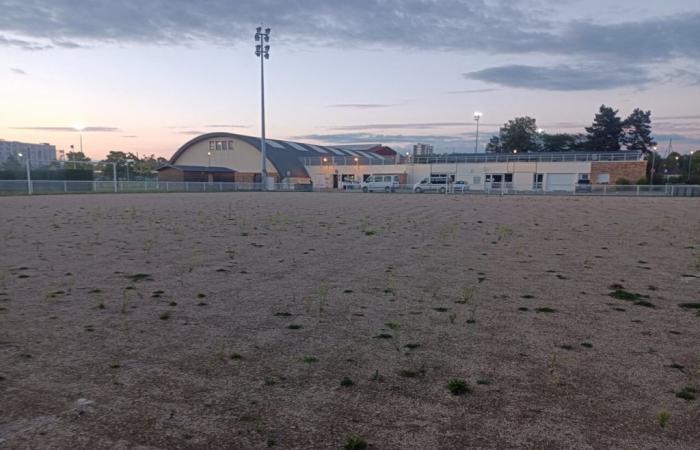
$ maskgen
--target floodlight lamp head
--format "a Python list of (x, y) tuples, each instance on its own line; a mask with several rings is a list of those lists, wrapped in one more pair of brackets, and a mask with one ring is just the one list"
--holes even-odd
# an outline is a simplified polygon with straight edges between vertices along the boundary
[(474, 113), (474, 117), (477, 121), (478, 120), (483, 116), (483, 113), (479, 111), (475, 111)]
[(265, 42), (269, 42), (270, 38), (269, 39), (269, 35), (264, 35), (264, 38)]
[(266, 28), (265, 30), (265, 34), (268, 35), (270, 34), (271, 30), (270, 28)]
[(262, 36), (258, 33), (256, 33), (254, 37), (254, 38), (256, 42), (259, 41), (260, 41), (261, 37)]
[(256, 31), (258, 34), (262, 32), (262, 27), (260, 26), (259, 25), (256, 29)]
[(269, 51), (270, 47), (269, 45), (265, 45), (264, 49), (265, 49), (266, 52)]
[(266, 52), (264, 55), (265, 59), (269, 59), (269, 53)]

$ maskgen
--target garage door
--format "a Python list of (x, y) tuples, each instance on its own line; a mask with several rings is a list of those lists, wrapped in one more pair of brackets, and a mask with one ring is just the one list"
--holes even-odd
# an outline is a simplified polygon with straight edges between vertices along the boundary
[(575, 183), (577, 178), (577, 174), (567, 174), (551, 173), (546, 175), (546, 191), (573, 191)]

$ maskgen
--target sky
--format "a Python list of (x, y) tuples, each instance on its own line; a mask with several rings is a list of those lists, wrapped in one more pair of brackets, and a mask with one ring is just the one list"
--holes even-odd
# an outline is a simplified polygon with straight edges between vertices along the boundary
[(380, 143), (403, 150), (417, 142), (432, 143), (438, 152), (475, 151), (474, 111), (481, 111), (479, 152), (503, 123), (517, 116), (532, 116), (546, 132), (583, 132), (602, 103), (615, 108), (623, 118), (636, 107), (652, 111), (653, 131), (663, 154), (672, 138), (674, 151), (700, 150), (700, 4), (695, 0), (584, 0), (259, 0), (255, 2), (242, 0), (0, 0), (0, 139), (52, 143), (59, 149), (80, 148), (77, 127), (83, 127), (83, 150), (88, 156), (101, 160), (111, 149), (168, 157), (192, 137), (205, 132), (224, 131), (258, 136), (260, 131), (260, 60), (254, 56), (254, 31), (261, 23), (271, 28), (270, 59), (265, 62), (267, 137), (325, 144)]

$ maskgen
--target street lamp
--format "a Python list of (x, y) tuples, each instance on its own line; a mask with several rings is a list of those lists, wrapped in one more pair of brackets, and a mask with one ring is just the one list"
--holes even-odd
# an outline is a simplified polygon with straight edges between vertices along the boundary
[(653, 152), (652, 161), (650, 172), (650, 185), (654, 185), (655, 166), (655, 160), (657, 148), (657, 146), (652, 147)]
[(270, 28), (267, 28), (263, 31), (262, 27), (257, 27), (255, 35), (256, 48), (255, 53), (260, 59), (261, 91), (261, 152), (262, 156), (261, 169), (261, 180), (263, 184), (263, 189), (265, 189), (267, 179), (266, 158), (265, 122), (265, 108), (264, 85), (264, 60), (269, 58), (269, 52), (270, 46), (268, 45), (270, 33)]
[(475, 111), (473, 116), (475, 121), (476, 121), (476, 131), (475, 144), (474, 153), (478, 152), (479, 129), (479, 124), (480, 118), (484, 115), (479, 111)]
[[(27, 152), (25, 160), (26, 171), (27, 181), (27, 185), (28, 195), (32, 195), (33, 191), (31, 178), (30, 159), (30, 149), (28, 148), (27, 147), (26, 152)], [(21, 152), (17, 154), (21, 159), (24, 155)]]
[(208, 167), (210, 170), (211, 166), (211, 158), (212, 154), (211, 151), (209, 151), (207, 152), (208, 160)]

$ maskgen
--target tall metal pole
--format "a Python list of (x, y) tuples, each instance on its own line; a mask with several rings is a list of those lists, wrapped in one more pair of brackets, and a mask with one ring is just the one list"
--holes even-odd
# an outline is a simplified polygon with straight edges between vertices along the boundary
[(28, 147), (26, 150), (26, 167), (27, 181), (28, 195), (32, 195), (33, 193), (32, 183), (31, 178), (30, 157), (30, 150)]
[(269, 45), (265, 44), (269, 42), (270, 28), (266, 28), (263, 32), (262, 26), (256, 28), (255, 40), (256, 42), (256, 56), (260, 56), (260, 69), (261, 91), (261, 179), (263, 191), (265, 189), (268, 175), (266, 165), (266, 147), (265, 124), (265, 94), (264, 71), (264, 60), (269, 58)]
[(118, 190), (117, 187), (117, 166), (116, 162), (114, 162), (112, 163), (113, 167), (113, 183), (114, 191), (116, 194)]
[(261, 151), (262, 155), (261, 168), (261, 175), (263, 186), (263, 190), (266, 186), (267, 175), (266, 162), (266, 145), (265, 122), (265, 95), (264, 72), (264, 52), (261, 52), (260, 59), (261, 90)]
[(475, 141), (474, 154), (478, 153), (479, 130), (479, 123), (481, 116), (482, 118), (482, 113), (478, 111), (475, 111), (473, 116), (476, 122), (476, 134)]
[(691, 172), (692, 163), (692, 159), (694, 151), (690, 151), (689, 155), (688, 172), (688, 184), (690, 184)]
[(650, 172), (650, 185), (654, 185), (655, 166), (656, 148), (653, 148), (653, 154), (651, 167)]

